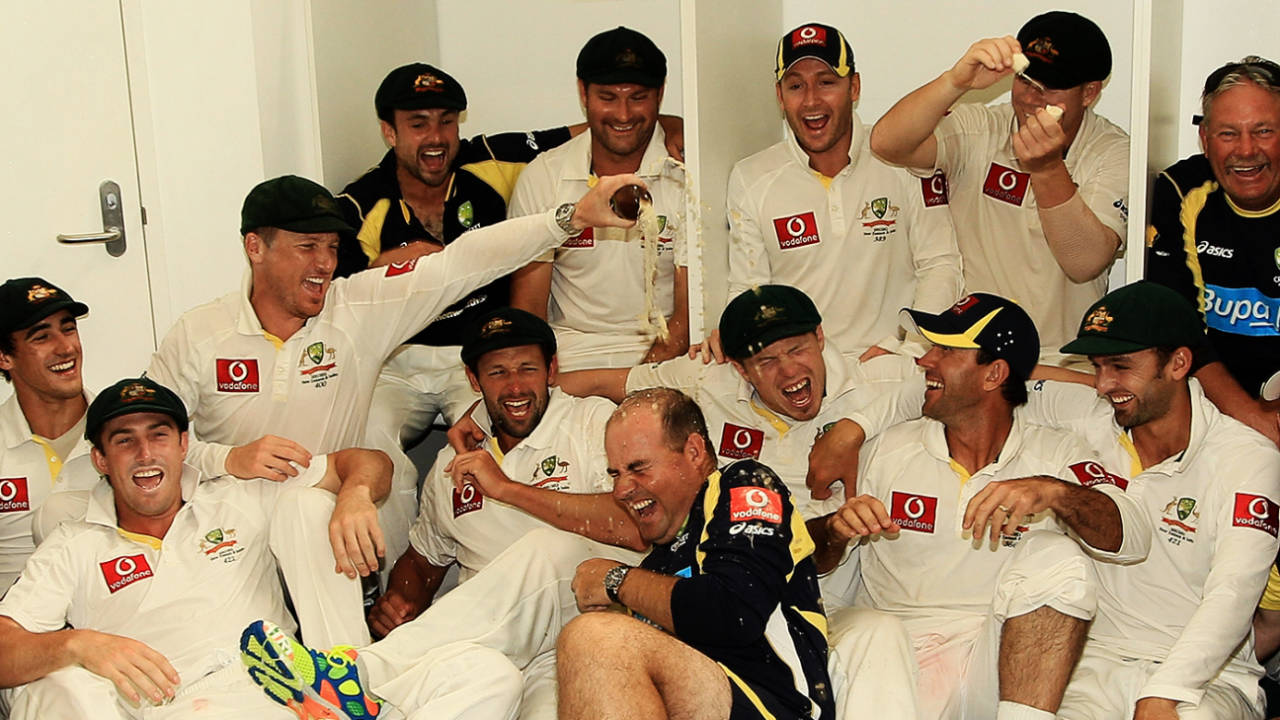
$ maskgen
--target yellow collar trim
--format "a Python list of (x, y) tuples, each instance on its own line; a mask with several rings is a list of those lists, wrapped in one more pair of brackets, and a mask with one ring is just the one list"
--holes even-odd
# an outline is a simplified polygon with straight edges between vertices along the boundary
[(162, 540), (146, 534), (131, 532), (117, 527), (118, 534), (127, 539), (150, 547), (159, 552), (162, 548)]
[(749, 407), (758, 415), (767, 421), (778, 433), (780, 437), (784, 436), (791, 428), (789, 424), (776, 414), (767, 408), (759, 406), (754, 399), (749, 400)]

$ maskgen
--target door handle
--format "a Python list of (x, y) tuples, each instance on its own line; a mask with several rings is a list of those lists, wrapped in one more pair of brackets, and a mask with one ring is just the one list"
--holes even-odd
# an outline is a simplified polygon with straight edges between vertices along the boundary
[(100, 184), (99, 193), (103, 222), (103, 232), (75, 234), (59, 234), (55, 237), (59, 243), (76, 245), (103, 243), (110, 256), (117, 257), (125, 253), (126, 243), (120, 187), (115, 181), (107, 180)]

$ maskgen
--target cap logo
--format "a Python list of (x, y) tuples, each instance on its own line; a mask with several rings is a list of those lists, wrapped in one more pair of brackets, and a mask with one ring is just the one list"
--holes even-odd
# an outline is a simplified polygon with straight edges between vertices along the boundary
[(972, 295), (967, 295), (955, 303), (950, 310), (952, 313), (959, 315), (963, 314), (967, 309), (978, 303), (978, 299)]
[(626, 48), (616, 55), (614, 63), (617, 67), (628, 68), (640, 68), (642, 65), (640, 58), (632, 48)]
[(127, 403), (154, 400), (156, 396), (155, 390), (140, 383), (135, 382), (124, 386), (120, 392), (120, 402)]
[(55, 296), (59, 293), (56, 289), (50, 288), (42, 285), (36, 284), (29, 289), (27, 295), (27, 299), (29, 303), (40, 302)]
[(761, 306), (758, 311), (754, 319), (756, 324), (765, 324), (770, 323), (780, 318), (784, 312), (783, 308), (774, 306)]
[(311, 201), (314, 208), (328, 213), (336, 214), (339, 212), (335, 201), (331, 198), (322, 194), (316, 194)]
[(494, 318), (485, 323), (479, 334), (481, 338), (488, 338), (500, 333), (510, 332), (513, 325), (511, 321), (504, 318)]
[(826, 32), (824, 28), (813, 26), (805, 26), (793, 32), (791, 38), (791, 44), (794, 49), (806, 45), (819, 45), (824, 46), (827, 44), (826, 37)]
[(444, 81), (430, 73), (424, 73), (417, 76), (413, 83), (413, 88), (414, 92), (442, 92), (444, 89)]
[(1060, 52), (1054, 47), (1051, 39), (1046, 37), (1039, 37), (1029, 42), (1024, 50), (1024, 54), (1030, 57), (1033, 57), (1047, 63), (1053, 63)]
[(1277, 248), (1274, 253), (1274, 260), (1278, 270), (1280, 268), (1280, 248)]
[(1109, 315), (1105, 306), (1098, 306), (1086, 316), (1081, 332), (1093, 331), (1092, 332), (1106, 333), (1109, 329), (1109, 324), (1114, 321), (1113, 316)]

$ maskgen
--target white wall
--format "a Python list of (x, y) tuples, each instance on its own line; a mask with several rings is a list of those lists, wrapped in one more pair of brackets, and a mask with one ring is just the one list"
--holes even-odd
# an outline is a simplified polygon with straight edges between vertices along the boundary
[(494, 132), (548, 128), (583, 121), (576, 88), (576, 58), (585, 41), (598, 32), (624, 25), (648, 35), (668, 58), (668, 82), (661, 110), (670, 114), (682, 114), (681, 47), (678, 0), (538, 0), (524, 3), (505, 0), (438, 0), (440, 67), (455, 77), (467, 91), (469, 108), (461, 128), (464, 136)]

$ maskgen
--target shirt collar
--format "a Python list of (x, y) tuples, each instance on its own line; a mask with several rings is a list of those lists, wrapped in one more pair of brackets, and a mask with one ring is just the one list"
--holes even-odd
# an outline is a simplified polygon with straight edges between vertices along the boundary
[[(12, 450), (33, 439), (34, 434), (23, 412), (15, 393), (0, 406), (0, 442), (3, 442), (5, 447)], [(84, 390), (83, 394), (87, 402), (92, 402), (93, 394)], [(82, 438), (81, 442), (85, 442)]]
[[(982, 468), (978, 468), (972, 475), (988, 473), (993, 475), (1019, 455), (1023, 442), (1024, 425), (1021, 408), (1014, 408), (1010, 431), (995, 460)], [(941, 422), (930, 418), (925, 420), (928, 424), (924, 436), (923, 444), (927, 452), (941, 463), (948, 464), (952, 461), (945, 435), (945, 425)]]

